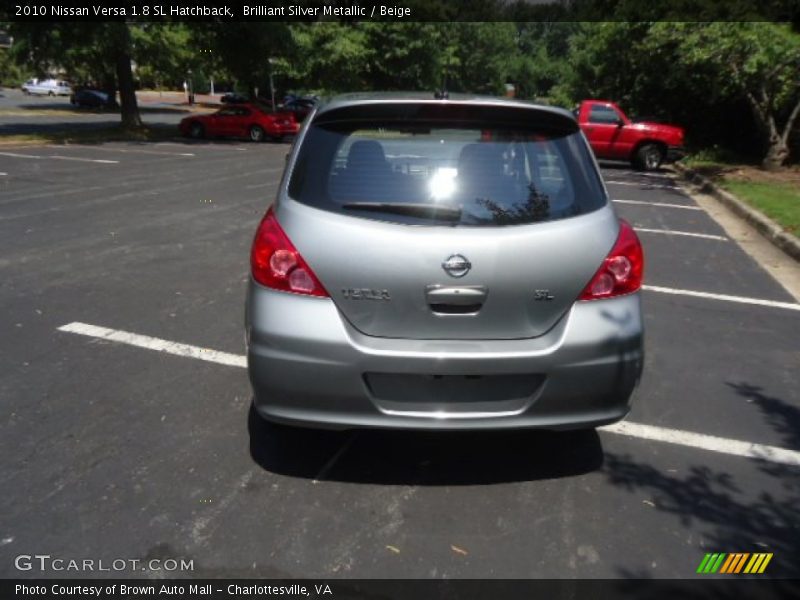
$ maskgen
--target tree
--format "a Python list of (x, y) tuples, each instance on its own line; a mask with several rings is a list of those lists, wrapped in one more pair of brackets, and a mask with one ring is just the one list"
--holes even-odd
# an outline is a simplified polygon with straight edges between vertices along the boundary
[(373, 52), (368, 43), (368, 32), (362, 23), (343, 23), (327, 21), (308, 24), (292, 25), (291, 32), (297, 50), (290, 64), (293, 82), (300, 87), (326, 93), (361, 91), (370, 87), (368, 78), (369, 66)]
[(657, 23), (652, 26), (649, 43), (652, 48), (672, 45), (678, 49), (675, 58), (688, 70), (698, 68), (703, 70), (707, 77), (705, 89), (718, 89), (722, 94), (739, 96), (747, 101), (766, 142), (762, 166), (767, 169), (777, 169), (789, 159), (789, 137), (800, 113), (800, 36), (785, 25), (762, 22), (715, 23)]
[(15, 40), (12, 51), (17, 62), (32, 65), (41, 75), (62, 68), (74, 79), (90, 81), (114, 94), (118, 88), (120, 94), (121, 122), (124, 127), (134, 128), (142, 125), (136, 100), (134, 82), (131, 65), (132, 47), (129, 25), (122, 21), (108, 22), (14, 22), (10, 31)]
[(448, 75), (448, 88), (452, 91), (476, 93), (502, 94), (505, 83), (509, 81), (517, 54), (517, 32), (515, 24), (510, 22), (488, 22), (484, 23), (461, 22), (444, 25), (443, 50), (449, 54), (449, 59), (445, 65)]
[(405, 90), (432, 91), (441, 85), (442, 69), (442, 53), (440, 43), (439, 24), (414, 22), (386, 23), (368, 22), (361, 24), (367, 36), (366, 41), (367, 47), (372, 49), (366, 71), (370, 87), (376, 90)]
[(578, 31), (579, 24), (570, 22), (527, 22), (517, 24), (518, 34), (517, 44), (518, 48), (512, 69), (512, 79), (516, 84), (518, 97), (527, 98), (544, 99), (556, 104), (569, 104), (572, 100), (564, 95), (563, 82), (568, 78), (570, 73), (567, 62), (570, 45), (570, 36)]
[(273, 65), (269, 60), (285, 58), (293, 54), (294, 45), (288, 23), (270, 22), (248, 21), (244, 22), (214, 22), (193, 24), (193, 38), (196, 48), (212, 51), (202, 60), (211, 71), (223, 70), (229, 74), (253, 96), (257, 87), (267, 85)]
[(140, 85), (144, 87), (162, 87), (179, 88), (186, 77), (189, 69), (199, 70), (203, 62), (203, 57), (208, 56), (208, 49), (194, 42), (191, 28), (185, 23), (161, 23), (143, 22), (130, 26), (133, 53), (136, 64), (136, 76)]

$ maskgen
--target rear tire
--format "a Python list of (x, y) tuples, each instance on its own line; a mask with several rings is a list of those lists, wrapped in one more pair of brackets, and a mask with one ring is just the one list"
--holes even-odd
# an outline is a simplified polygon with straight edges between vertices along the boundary
[(257, 143), (263, 142), (266, 135), (264, 129), (257, 125), (252, 125), (249, 130), (249, 137), (250, 141)]
[(198, 122), (195, 122), (190, 125), (189, 132), (189, 137), (196, 139), (201, 139), (205, 137), (205, 132), (204, 128), (202, 124)]
[(657, 144), (644, 144), (636, 150), (633, 165), (636, 169), (644, 171), (652, 171), (658, 169), (663, 161), (665, 156), (663, 148)]

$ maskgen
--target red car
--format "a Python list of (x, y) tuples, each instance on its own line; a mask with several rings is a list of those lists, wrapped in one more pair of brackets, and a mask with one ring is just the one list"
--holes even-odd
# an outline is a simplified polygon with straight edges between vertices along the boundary
[(681, 127), (651, 122), (635, 122), (630, 120), (615, 103), (604, 100), (585, 100), (575, 112), (578, 122), (598, 159), (619, 160), (630, 161), (636, 169), (651, 170), (658, 168), (663, 161), (677, 160), (683, 155), (684, 131)]
[(292, 113), (273, 113), (252, 104), (227, 105), (213, 114), (203, 115), (193, 115), (185, 118), (179, 123), (179, 128), (182, 135), (198, 139), (205, 137), (245, 137), (255, 142), (260, 142), (268, 138), (278, 141), (286, 136), (297, 134), (299, 126)]

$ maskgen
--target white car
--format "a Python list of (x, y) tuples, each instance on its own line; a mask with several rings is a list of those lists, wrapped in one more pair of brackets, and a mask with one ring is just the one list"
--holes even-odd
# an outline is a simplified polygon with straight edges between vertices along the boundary
[(71, 87), (68, 82), (60, 80), (52, 79), (43, 80), (39, 81), (34, 79), (27, 82), (22, 86), (23, 91), (29, 94), (35, 95), (62, 96), (69, 96), (73, 93)]
[(27, 80), (24, 84), (21, 85), (21, 89), (24, 93), (28, 94), (29, 92), (29, 88), (37, 85), (39, 81), (37, 78)]

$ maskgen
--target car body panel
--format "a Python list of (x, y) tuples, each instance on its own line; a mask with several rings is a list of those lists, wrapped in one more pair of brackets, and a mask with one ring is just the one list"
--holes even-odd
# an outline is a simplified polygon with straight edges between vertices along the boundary
[[(302, 205), (287, 198), (277, 206), (276, 214), (284, 230), (330, 294), (339, 309), (356, 328), (369, 335), (398, 338), (403, 337), (443, 339), (512, 339), (538, 336), (548, 331), (575, 300), (613, 245), (619, 231), (612, 207), (572, 219), (500, 228), (413, 227), (375, 221), (366, 226), (363, 220), (329, 213)], [(435, 285), (457, 287), (481, 286), (486, 288), (486, 300), (475, 314), (469, 316), (438, 313), (431, 310), (425, 288)], [(455, 253), (465, 256), (472, 264), (470, 272), (456, 280), (443, 269), (442, 263)], [(386, 290), (389, 300), (370, 300), (346, 295), (344, 291), (353, 289)], [(582, 244), (571, 244), (571, 260), (564, 261), (564, 249), (570, 240), (583, 240)], [(329, 237), (335, 231), (336, 251), (319, 241)], [(547, 290), (553, 299), (541, 301), (536, 299), (536, 290)], [(517, 260), (521, 256), (536, 257), (525, 261)]]
[[(427, 429), (586, 428), (617, 421), (629, 412), (631, 395), (641, 376), (643, 361), (643, 324), (639, 292), (601, 300), (575, 301), (617, 239), (619, 224), (603, 186), (604, 205), (581, 216), (524, 225), (484, 227), (417, 226), (331, 212), (298, 201), (289, 194), (290, 178), (309, 130), (315, 123), (361, 114), (397, 100), (443, 106), (474, 103), (487, 112), (497, 109), (510, 120), (531, 110), (529, 117), (578, 129), (573, 117), (565, 111), (511, 100), (462, 97), (450, 103), (412, 95), (390, 96), (350, 95), (316, 107), (297, 136), (272, 210), (282, 229), (331, 297), (319, 298), (270, 289), (253, 280), (249, 281), (245, 315), (248, 367), (257, 413), (270, 420), (295, 425), (341, 429), (360, 427)], [(484, 296), (485, 304), (477, 314), (434, 314), (429, 299), (431, 293), (453, 294), (453, 288)], [(473, 266), (465, 276), (453, 279), (442, 265), (453, 254), (462, 254)], [(547, 290), (553, 299), (536, 300), (538, 290)], [(596, 172), (597, 164), (589, 151), (588, 167)]]
[(655, 143), (663, 145), (668, 159), (677, 156), (684, 144), (684, 130), (677, 126), (644, 121), (640, 122), (631, 121), (616, 103), (606, 100), (585, 100), (577, 110), (577, 119), (593, 150), (598, 158), (613, 160), (631, 160), (636, 150), (644, 143)]
[(112, 98), (106, 93), (98, 90), (88, 89), (74, 91), (70, 98), (70, 102), (74, 105), (79, 107), (96, 108), (112, 108), (117, 107), (116, 99)]
[(68, 96), (73, 93), (72, 89), (68, 83), (64, 81), (53, 79), (35, 81), (35, 83), (28, 82), (23, 86), (23, 90), (32, 95), (49, 95)]
[[(640, 377), (643, 363), (641, 312), (639, 293), (602, 301), (576, 303), (546, 335), (524, 340), (425, 340), (391, 339), (367, 336), (352, 327), (329, 299), (296, 296), (268, 289), (250, 281), (246, 314), (249, 372), (256, 410), (265, 418), (289, 424), (340, 429), (356, 427), (377, 427), (427, 429), (487, 429), (528, 427), (558, 429), (591, 427), (619, 420), (630, 411), (630, 396)], [(538, 375), (538, 383), (526, 394), (489, 402), (462, 389), (462, 401), (420, 401), (419, 395), (410, 393), (402, 400), (384, 397), (367, 385), (364, 375), (374, 373), (399, 375), (396, 387), (403, 392), (403, 375), (415, 382), (418, 378), (457, 377), (479, 389), (482, 376)]]
[(179, 129), (183, 135), (188, 135), (192, 124), (201, 123), (207, 137), (248, 137), (251, 127), (256, 126), (261, 128), (268, 137), (278, 138), (296, 134), (299, 128), (291, 113), (272, 113), (264, 111), (255, 105), (247, 104), (229, 104), (214, 113), (202, 115), (194, 115), (184, 118), (179, 125)]

